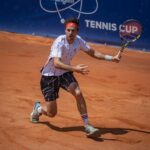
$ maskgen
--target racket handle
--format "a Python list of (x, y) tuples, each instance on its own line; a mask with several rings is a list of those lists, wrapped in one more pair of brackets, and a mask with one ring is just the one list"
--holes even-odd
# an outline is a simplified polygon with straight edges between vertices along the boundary
[(125, 47), (123, 47), (118, 51), (121, 53), (124, 51)]
[(122, 44), (120, 51), (123, 52), (126, 47), (131, 43), (129, 42), (125, 42), (127, 43)]

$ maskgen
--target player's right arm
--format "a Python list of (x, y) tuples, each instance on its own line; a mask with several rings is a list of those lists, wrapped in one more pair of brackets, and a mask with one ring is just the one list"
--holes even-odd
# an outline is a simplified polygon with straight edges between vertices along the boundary
[(89, 70), (88, 71), (88, 66), (84, 65), (85, 64), (81, 64), (75, 65), (76, 66), (66, 64), (61, 61), (61, 58), (57, 57), (55, 57), (54, 60), (54, 66), (59, 69), (67, 70), (73, 72), (75, 72), (83, 74), (88, 74)]
[(109, 61), (107, 60), (114, 62), (119, 62), (121, 57), (121, 55), (119, 51), (118, 52), (115, 56), (107, 55), (93, 49), (90, 49), (90, 50), (86, 52), (86, 53), (92, 57), (102, 60), (106, 60)]

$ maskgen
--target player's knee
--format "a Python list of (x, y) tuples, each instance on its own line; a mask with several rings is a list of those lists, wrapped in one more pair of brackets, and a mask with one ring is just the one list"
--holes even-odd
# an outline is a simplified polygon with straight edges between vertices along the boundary
[(76, 97), (80, 97), (82, 95), (81, 90), (77, 88), (76, 90), (75, 88), (75, 95)]
[(72, 93), (73, 96), (77, 98), (81, 97), (82, 95), (81, 91), (79, 90), (81, 89), (75, 89)]
[(57, 111), (53, 112), (47, 112), (47, 116), (53, 118), (51, 117), (55, 117), (57, 113)]
[(78, 97), (82, 95), (80, 94), (82, 94), (80, 89), (78, 85), (76, 83), (72, 83), (74, 84), (71, 84), (69, 88), (69, 91), (73, 96)]

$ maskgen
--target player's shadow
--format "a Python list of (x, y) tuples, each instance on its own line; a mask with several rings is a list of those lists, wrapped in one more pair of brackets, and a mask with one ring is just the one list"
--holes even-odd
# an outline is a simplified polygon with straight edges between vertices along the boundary
[[(150, 132), (146, 131), (139, 130), (135, 129), (125, 128), (97, 128), (100, 130), (99, 135), (98, 137), (90, 138), (96, 141), (102, 142), (107, 140), (116, 141), (120, 141), (117, 139), (111, 139), (101, 138), (102, 135), (109, 133), (116, 135), (119, 135), (126, 134), (131, 131), (140, 132), (147, 133), (145, 134), (150, 134)], [(43, 124), (54, 130), (61, 132), (77, 131), (80, 131), (85, 132), (84, 129), (84, 128), (85, 127), (81, 126), (65, 127), (61, 128), (55, 125), (50, 123), (47, 121), (45, 122), (40, 122), (38, 123)]]

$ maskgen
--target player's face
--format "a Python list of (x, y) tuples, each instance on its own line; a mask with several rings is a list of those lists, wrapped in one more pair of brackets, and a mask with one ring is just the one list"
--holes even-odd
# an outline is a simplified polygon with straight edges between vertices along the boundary
[(67, 40), (69, 44), (72, 44), (74, 41), (78, 32), (78, 31), (77, 27), (66, 27), (65, 33), (66, 33)]

